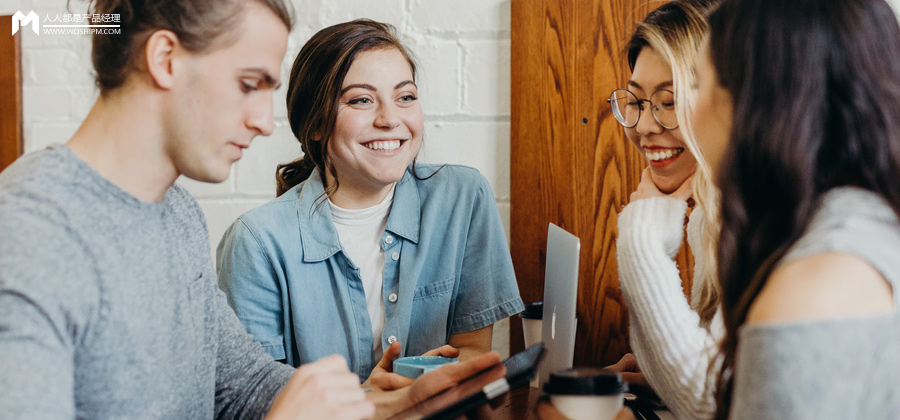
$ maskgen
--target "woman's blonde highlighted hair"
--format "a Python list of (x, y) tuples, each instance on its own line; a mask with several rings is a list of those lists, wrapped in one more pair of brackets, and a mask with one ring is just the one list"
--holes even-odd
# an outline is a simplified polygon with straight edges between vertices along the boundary
[(669, 65), (672, 71), (676, 115), (684, 142), (697, 161), (697, 170), (693, 178), (693, 195), (706, 217), (702, 238), (702, 250), (693, 250), (703, 269), (701, 273), (695, 273), (694, 279), (700, 281), (698, 296), (691, 301), (691, 306), (699, 314), (703, 324), (708, 326), (718, 309), (721, 295), (717, 274), (717, 249), (720, 226), (719, 213), (719, 192), (713, 181), (709, 165), (698, 146), (691, 119), (697, 96), (695, 87), (694, 63), (708, 29), (707, 16), (718, 2), (714, 0), (675, 0), (667, 3), (650, 13), (634, 32), (627, 47), (628, 60), (632, 71), (642, 48), (648, 47), (660, 55)]

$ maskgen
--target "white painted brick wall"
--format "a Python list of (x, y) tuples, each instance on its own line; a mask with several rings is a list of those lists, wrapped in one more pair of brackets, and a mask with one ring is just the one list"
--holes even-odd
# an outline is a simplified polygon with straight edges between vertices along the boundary
[[(296, 23), (282, 68), (282, 78), (286, 80), (294, 58), (307, 39), (322, 27), (357, 18), (365, 17), (394, 24), (419, 61), (420, 97), (426, 120), (425, 145), (420, 160), (427, 162), (461, 164), (475, 167), (487, 177), (494, 191), (505, 227), (509, 232), (509, 94), (510, 0), (295, 0)], [(40, 150), (50, 144), (64, 142), (73, 134), (89, 110), (97, 95), (91, 76), (90, 41), (88, 36), (36, 34), (23, 30), (24, 114), (26, 151)], [(267, 138), (257, 138), (242, 160), (234, 166), (231, 177), (222, 184), (206, 184), (184, 179), (179, 181), (197, 197), (207, 217), (213, 253), (226, 228), (242, 213), (274, 198), (274, 171), (277, 164), (299, 157), (299, 145), (293, 137), (286, 119), (284, 87), (275, 94), (275, 133)], [(69, 11), (64, 0), (1, 0), (0, 15), (34, 10), (41, 17), (83, 12), (84, 2), (73, 0)], [(508, 355), (508, 322), (495, 327), (495, 348)]]

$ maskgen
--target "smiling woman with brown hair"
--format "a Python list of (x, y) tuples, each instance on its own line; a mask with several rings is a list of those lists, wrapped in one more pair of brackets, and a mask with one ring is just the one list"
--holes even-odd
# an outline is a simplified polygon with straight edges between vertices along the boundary
[(415, 164), (423, 139), (423, 122), (415, 63), (390, 26), (365, 19), (330, 26), (313, 36), (300, 51), (291, 72), (287, 100), (289, 121), (305, 157), (278, 168), (280, 197), (241, 216), (226, 233), (218, 248), (218, 267), (221, 285), (248, 331), (274, 357), (297, 367), (332, 353), (345, 354), (353, 371), (370, 385), (391, 388), (411, 381), (389, 374), (392, 360), (402, 355), (438, 354), (466, 359), (490, 350), (493, 324), (522, 310), (506, 238), (491, 188), (480, 172), (464, 166)]

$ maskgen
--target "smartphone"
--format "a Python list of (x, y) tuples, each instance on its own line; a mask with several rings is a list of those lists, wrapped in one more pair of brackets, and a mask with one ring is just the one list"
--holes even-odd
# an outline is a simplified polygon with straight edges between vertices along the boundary
[(500, 365), (493, 366), (430, 398), (391, 417), (390, 420), (448, 420), (455, 419), (511, 391), (527, 385), (537, 372), (538, 367), (544, 356), (545, 350), (542, 343), (538, 343), (509, 358)]

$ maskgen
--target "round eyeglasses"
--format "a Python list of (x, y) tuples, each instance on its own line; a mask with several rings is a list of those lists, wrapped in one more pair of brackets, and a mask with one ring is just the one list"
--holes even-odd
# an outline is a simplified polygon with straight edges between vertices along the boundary
[(620, 124), (626, 128), (631, 128), (636, 126), (641, 116), (641, 111), (644, 110), (644, 102), (648, 102), (652, 114), (657, 123), (664, 128), (671, 130), (677, 128), (678, 124), (675, 112), (675, 96), (672, 91), (664, 89), (659, 90), (653, 93), (649, 99), (638, 99), (633, 93), (626, 89), (617, 89), (612, 92), (610, 97), (607, 101), (610, 105), (615, 118)]

